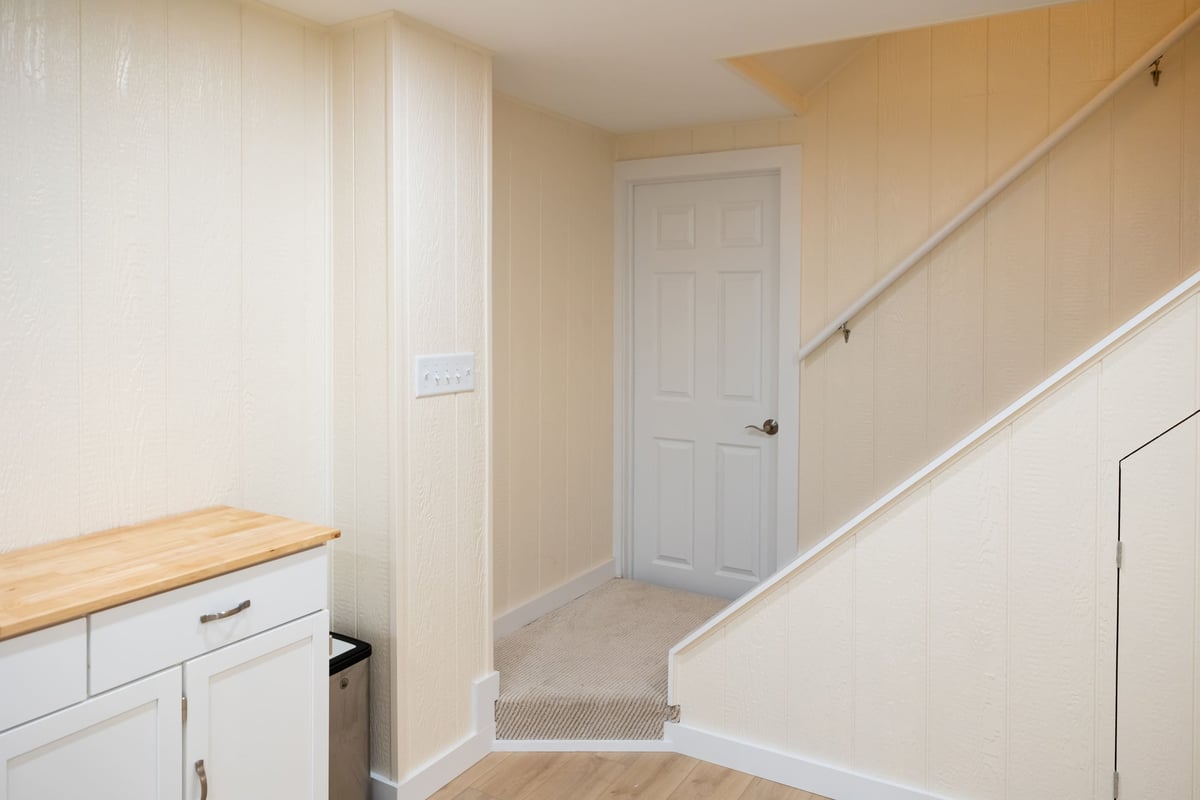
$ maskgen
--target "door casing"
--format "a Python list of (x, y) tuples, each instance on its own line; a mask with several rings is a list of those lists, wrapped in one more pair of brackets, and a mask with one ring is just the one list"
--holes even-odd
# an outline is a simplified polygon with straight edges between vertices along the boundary
[(633, 546), (632, 502), (633, 364), (633, 191), (638, 185), (761, 175), (778, 175), (780, 187), (778, 334), (778, 405), (780, 418), (776, 522), (775, 570), (794, 560), (798, 551), (798, 488), (800, 365), (797, 355), (800, 343), (800, 244), (801, 146), (794, 145), (706, 154), (689, 155), (618, 162), (614, 168), (614, 355), (613, 554), (618, 577), (631, 575)]

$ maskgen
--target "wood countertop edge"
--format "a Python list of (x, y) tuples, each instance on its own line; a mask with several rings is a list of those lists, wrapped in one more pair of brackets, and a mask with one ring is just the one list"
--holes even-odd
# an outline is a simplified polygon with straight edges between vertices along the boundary
[(201, 567), (184, 569), (157, 580), (125, 587), (119, 592), (104, 593), (78, 602), (66, 603), (50, 611), (28, 615), (14, 614), (7, 621), (0, 616), (0, 642), (76, 620), (103, 611), (247, 568), (320, 547), (341, 536), (341, 530), (326, 528), (296, 541), (230, 559), (215, 559)]

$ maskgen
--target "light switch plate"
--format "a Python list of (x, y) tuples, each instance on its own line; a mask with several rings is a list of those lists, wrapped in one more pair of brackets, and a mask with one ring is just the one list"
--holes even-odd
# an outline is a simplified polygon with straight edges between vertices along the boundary
[(416, 357), (415, 377), (416, 397), (423, 397), (474, 391), (475, 381), (474, 353), (459, 353), (455, 354), (421, 355)]

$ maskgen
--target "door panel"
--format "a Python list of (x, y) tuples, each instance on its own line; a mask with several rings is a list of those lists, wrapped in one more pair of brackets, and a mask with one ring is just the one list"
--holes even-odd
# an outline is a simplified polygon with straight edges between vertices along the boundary
[(1198, 458), (1200, 422), (1194, 416), (1121, 462), (1120, 533), (1124, 555), (1119, 575), (1119, 604), (1117, 728), (1117, 766), (1121, 779), (1120, 796), (1132, 798), (1200, 798), (1200, 783), (1195, 775), (1198, 715), (1196, 646), (1198, 642), (1197, 610)]
[(0, 800), (48, 800), (52, 798), (85, 798), (99, 800), (155, 800), (179, 796), (182, 741), (181, 679), (178, 667), (110, 692), (0, 734)]
[[(778, 416), (777, 395), (779, 184), (773, 175), (637, 186), (634, 192), (633, 578), (735, 598), (774, 570), (777, 445), (775, 438), (744, 428)], [(794, 409), (779, 424), (797, 425)]]
[(328, 726), (328, 612), (320, 612), (187, 662), (184, 666), (184, 685), (189, 704), (184, 763), (185, 799), (199, 800), (202, 792), (195, 764), (203, 760), (210, 796), (224, 800), (256, 800), (267, 797), (326, 800), (328, 793), (327, 748)]

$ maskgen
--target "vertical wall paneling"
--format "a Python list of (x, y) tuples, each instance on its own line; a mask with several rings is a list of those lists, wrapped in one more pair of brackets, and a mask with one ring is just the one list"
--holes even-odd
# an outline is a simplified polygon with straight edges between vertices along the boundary
[(591, 130), (588, 202), (588, 217), (596, 222), (584, 239), (590, 242), (590, 284), (592, 288), (592, 325), (589, 350), (592, 360), (591, 416), (593, 435), (593, 456), (591, 461), (592, 555), (593, 563), (603, 563), (613, 552), (613, 472), (612, 422), (614, 418), (614, 338), (611, 331), (614, 312), (613, 239), (612, 164), (615, 147), (615, 137), (598, 130)]
[[(455, 607), (456, 579), (452, 579), (456, 525), (455, 459), (450, 457), (454, 435), (454, 395), (412, 403), (406, 429), (412, 503), (405, 511), (410, 562), (404, 566), (408, 616), (407, 634), (413, 657), (406, 659), (407, 721), (411, 732), (405, 761), (410, 768), (423, 763), (452, 746), (461, 725), (461, 703), (455, 682), (456, 636), (441, 612)], [(413, 354), (443, 352), (454, 344), (456, 286), (448, 277), (454, 274), (454, 194), (441, 188), (453, 177), (447, 174), (454, 162), (455, 46), (402, 25), (398, 47), (403, 54), (407, 101), (407, 151), (414, 156), (406, 164), (406, 182), (397, 190), (406, 193), (406, 272), (410, 295), (409, 314), (401, 322)], [(446, 456), (432, 456), (445, 448)]]
[(303, 136), (279, 137), (279, 129), (302, 131), (308, 122), (305, 87), (305, 29), (297, 24), (282, 24), (274, 12), (245, 5), (242, 10), (242, 232), (242, 461), (244, 473), (244, 503), (258, 509), (308, 519), (320, 519), (326, 515), (326, 466), (314, 469), (310, 465), (323, 463), (325, 422), (323, 412), (324, 348), (312, 353), (310, 325), (323, 326), (325, 279), (319, 260), (306, 251), (305, 232), (309, 173), (303, 168), (307, 151)]
[(976, 215), (931, 254), (929, 273), (929, 327), (928, 454), (940, 452), (967, 432), (983, 418), (984, 271), (986, 255), (986, 219), (981, 215)]
[[(491, 87), (491, 58), (465, 47), (455, 48), (455, 216), (456, 319), (455, 350), (476, 352), (476, 368), (482, 374), (491, 375), (492, 363), (489, 357), (487, 255), (490, 231), (489, 219)], [(491, 385), (485, 381), (480, 391), (454, 397), (457, 416), (456, 523), (458, 537), (455, 570), (457, 581), (457, 676), (460, 730), (470, 730), (475, 721), (470, 717), (470, 694), (463, 689), (491, 669), (491, 596), (487, 574), (491, 567), (487, 536), (489, 451), (487, 421)]]
[(940, 226), (960, 210), (985, 188), (987, 173), (987, 142), (988, 20), (982, 19), (934, 27), (931, 32), (932, 96), (932, 225)]
[(879, 99), (878, 140), (878, 246), (875, 277), (881, 277), (930, 233), (931, 119), (931, 35), (929, 27), (880, 37), (878, 48)]
[(493, 110), (492, 207), (493, 218), (491, 320), (493, 351), (493, 434), (492, 471), (493, 489), (492, 512), (492, 562), (493, 608), (502, 609), (508, 606), (508, 567), (511, 556), (511, 432), (512, 385), (510, 376), (512, 323), (510, 283), (511, 215), (511, 156), (513, 145), (512, 129), (513, 123), (509, 104), (496, 101)]
[(877, 196), (878, 164), (876, 129), (878, 113), (878, 48), (874, 44), (866, 48), (829, 81), (828, 160), (828, 235), (827, 304), (832, 309), (843, 309), (874, 282), (876, 253), (876, 213), (862, 214), (862, 204)]
[(545, 586), (559, 585), (568, 578), (567, 497), (567, 447), (569, 379), (569, 318), (567, 305), (570, 285), (568, 254), (569, 197), (570, 193), (569, 156), (564, 120), (546, 117), (542, 122), (544, 133), (544, 167), (542, 174), (540, 246), (541, 252), (541, 325), (539, 336), (541, 351), (541, 378), (539, 393), (541, 431), (540, 442), (542, 471), (539, 501), (540, 523), (539, 551), (540, 579)]
[[(1096, 697), (1094, 688), (1096, 597), (1096, 539), (1099, 370), (1094, 368), (1049, 397), (1013, 424), (1009, 540), (1009, 609), (1010, 641), (1007, 703), (1009, 768), (1006, 782), (1011, 796), (1093, 797), (1094, 734)], [(1066, 741), (1053, 730), (1065, 727), (1080, 732)]]
[(0, 362), (6, 366), (0, 372), (0, 452), (5, 453), (0, 479), (0, 552), (80, 533), (80, 349), (81, 239), (80, 220), (80, 23), (77, 5), (45, 1), (0, 6), (0, 23), (7, 31), (0, 39), (0, 126), (6, 145), (0, 149)]
[(764, 604), (760, 612), (730, 625), (725, 635), (727, 672), (725, 683), (725, 725), (730, 734), (742, 740), (776, 750), (787, 747), (787, 708), (778, 701), (787, 694), (788, 673), (778, 667), (786, 658), (787, 639), (779, 633), (788, 629), (788, 597), (786, 591), (781, 591)]
[(1045, 138), (1049, 131), (1049, 9), (1042, 8), (989, 17), (987, 50), (988, 70), (987, 116), (988, 182), (996, 179)]
[(827, 526), (836, 527), (861, 510), (861, 498), (872, 495), (874, 483), (874, 379), (875, 311), (869, 310), (851, 322), (853, 331), (849, 343), (836, 336), (824, 345), (825, 388), (824, 407), (824, 483), (825, 491), (824, 517)]
[(541, 588), (539, 551), (541, 455), (540, 447), (541, 321), (541, 196), (543, 128), (540, 117), (519, 107), (521, 111), (513, 116), (510, 205), (510, 297), (524, 299), (519, 311), (510, 307), (510, 352), (513, 357), (508, 367), (510, 378), (510, 446), (521, 445), (523, 449), (508, 454), (511, 516), (508, 583), (508, 607), (515, 607), (537, 596)]
[(931, 482), (929, 559), (928, 708), (927, 730), (928, 790), (948, 796), (1005, 798), (1007, 657), (1008, 610), (1007, 595), (1007, 559), (1010, 458), (1010, 432), (1006, 429), (965, 457), (958, 467)]
[(721, 635), (714, 636), (690, 652), (685, 663), (680, 665), (678, 682), (675, 689), (675, 702), (681, 706), (681, 720), (690, 725), (698, 725), (710, 730), (727, 731), (724, 715), (726, 707), (725, 694), (727, 682), (725, 637), (723, 630)]
[(99, 0), (81, 5), (81, 199), (81, 444), (81, 523), (83, 530), (94, 530), (159, 516), (166, 512), (167, 217), (165, 4), (147, 7), (136, 0)]
[(342, 30), (331, 36), (331, 107), (330, 132), (331, 178), (330, 389), (330, 524), (342, 531), (342, 536), (331, 544), (331, 627), (358, 637), (357, 558), (358, 547), (355, 410), (356, 401), (355, 246), (353, 221), (355, 212), (355, 170), (342, 168), (353, 161), (355, 131), (353, 111), (354, 87), (355, 35), (353, 30)]
[(927, 665), (929, 489), (924, 485), (855, 536), (854, 659), (855, 688), (854, 701), (854, 767), (865, 774), (884, 775), (905, 785), (925, 785), (926, 745)]
[(1052, 6), (1049, 11), (1049, 125), (1053, 130), (1099, 92), (1114, 76), (1114, 0), (1083, 0), (1083, 1)]
[(497, 94), (495, 123), (496, 139), (493, 195), (497, 214), (492, 238), (497, 270), (492, 306), (497, 328), (496, 369), (501, 378), (496, 390), (497, 436), (493, 461), (496, 482), (492, 513), (499, 518), (492, 569), (502, 572), (494, 594), (496, 614), (511, 610), (612, 558), (612, 137), (596, 129), (543, 112)]
[(172, 0), (167, 5), (168, 214), (167, 403), (167, 512), (177, 513), (208, 505), (241, 503), (240, 377), (241, 373), (241, 17), (238, 5), (200, 0)]
[(984, 300), (984, 416), (998, 412), (1038, 383), (1044, 375), (1046, 216), (1046, 169), (1043, 161), (1034, 167), (989, 205), (987, 212), (987, 249)]
[[(353, 177), (341, 185), (350, 196), (341, 213), (337, 254), (339, 314), (346, 343), (338, 353), (337, 373), (349, 369), (349, 384), (338, 389), (346, 418), (336, 428), (351, 437), (344, 445), (349, 454), (353, 486), (346, 486), (353, 504), (355, 563), (352, 586), (358, 598), (356, 625), (364, 637), (370, 632), (382, 641), (379, 664), (372, 657), (372, 696), (375, 709), (390, 708), (392, 675), (397, 663), (391, 637), (394, 597), (392, 584), (395, 561), (390, 500), (390, 463), (386, 433), (389, 429), (388, 374), (391, 353), (388, 296), (389, 191), (387, 184), (386, 136), (390, 122), (387, 116), (388, 26), (382, 23), (358, 28), (339, 34), (334, 79), (340, 95), (336, 100), (341, 116), (333, 121), (338, 128), (347, 123), (352, 126), (335, 157), (348, 159), (335, 164), (334, 174), (342, 182), (342, 172)], [(372, 714), (372, 765), (392, 771), (396, 759), (390, 713)]]
[(1115, 67), (1118, 72), (1124, 70), (1182, 20), (1187, 9), (1185, 0), (1115, 0)]
[[(788, 751), (809, 754), (816, 760), (833, 766), (852, 767), (854, 758), (855, 632), (855, 543), (847, 540), (822, 557), (819, 568), (803, 571), (789, 584), (786, 638), (788, 647), (786, 664), (803, 670), (787, 682), (786, 701), (788, 724)], [(680, 682), (689, 677), (686, 670), (681, 670)], [(812, 648), (812, 642), (823, 642), (822, 648)]]
[(928, 258), (890, 288), (879, 301), (875, 322), (875, 410), (874, 494), (878, 497), (891, 489), (922, 465), (927, 453), (926, 436), (928, 421), (928, 283), (930, 262)]
[[(1195, 30), (1187, 39), (1181, 49), (1186, 61), (1184, 84), (1183, 168), (1182, 179), (1183, 198), (1181, 226), (1183, 235), (1182, 246), (1182, 270), (1185, 275), (1200, 269), (1200, 30)], [(1197, 0), (1192, 0), (1192, 8), (1198, 8)]]
[(1114, 327), (1133, 315), (1180, 278), (1180, 193), (1182, 170), (1182, 103), (1184, 83), (1183, 54), (1177, 46), (1163, 58), (1163, 76), (1157, 88), (1148, 80), (1134, 81), (1115, 98), (1113, 114), (1113, 196), (1111, 301), (1109, 325)]
[(1046, 167), (1046, 193), (1045, 372), (1051, 372), (1061, 367), (1104, 335), (1109, 328), (1110, 221), (1112, 183), (1111, 148), (1111, 105), (1108, 105), (1049, 155)]

